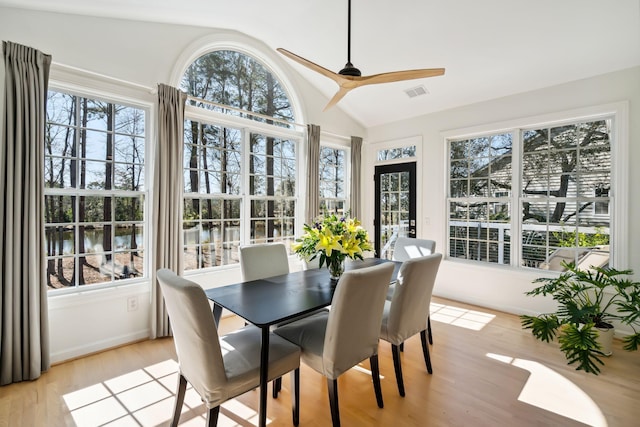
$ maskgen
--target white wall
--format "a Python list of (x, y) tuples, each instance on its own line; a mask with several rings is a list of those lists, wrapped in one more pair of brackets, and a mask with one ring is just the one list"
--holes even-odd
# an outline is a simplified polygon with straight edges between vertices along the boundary
[[(640, 162), (640, 67), (609, 74), (441, 112), (368, 129), (366, 140), (366, 154), (371, 159), (363, 169), (363, 177), (370, 177), (374, 174), (372, 160), (377, 144), (412, 137), (422, 140), (420, 179), (418, 186), (419, 221), (418, 236), (436, 240), (438, 249), (442, 251), (446, 246), (446, 148), (442, 132), (494, 123), (504, 122), (582, 108), (625, 101), (629, 101), (629, 174), (629, 194), (616, 195), (628, 199), (629, 231), (627, 236), (620, 236), (628, 245), (629, 265), (618, 267), (634, 269), (636, 278), (640, 276), (640, 223), (636, 220), (640, 215), (640, 170), (637, 166)], [(486, 267), (459, 260), (451, 261), (445, 260), (442, 264), (434, 291), (437, 295), (515, 313), (538, 313), (552, 308), (551, 302), (540, 298), (524, 297), (523, 292), (533, 287), (531, 281), (543, 273), (500, 266)], [(367, 211), (364, 223), (371, 224), (374, 207), (372, 203), (365, 203)], [(373, 194), (373, 183), (365, 179), (366, 187), (363, 194)]]

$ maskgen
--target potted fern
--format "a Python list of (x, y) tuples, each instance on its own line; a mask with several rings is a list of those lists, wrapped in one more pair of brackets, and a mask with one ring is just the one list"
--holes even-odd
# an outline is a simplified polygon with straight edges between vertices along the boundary
[(537, 339), (548, 342), (557, 337), (561, 350), (565, 355), (569, 364), (577, 364), (576, 369), (597, 375), (600, 371), (599, 365), (605, 365), (601, 357), (607, 355), (599, 339), (603, 332), (609, 329), (612, 337), (614, 321), (630, 326), (634, 332), (623, 339), (624, 349), (630, 351), (637, 350), (640, 343), (640, 282), (633, 282), (627, 277), (632, 274), (631, 270), (618, 270), (608, 267), (601, 268), (595, 267), (589, 270), (580, 270), (572, 263), (562, 263), (567, 271), (554, 278), (538, 278), (533, 282), (543, 284), (525, 294), (529, 296), (550, 295), (559, 305), (555, 312), (536, 316), (520, 315), (522, 327), (530, 330)]

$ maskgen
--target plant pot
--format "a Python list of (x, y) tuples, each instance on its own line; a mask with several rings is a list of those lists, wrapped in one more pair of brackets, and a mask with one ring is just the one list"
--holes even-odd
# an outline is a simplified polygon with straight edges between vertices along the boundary
[(612, 325), (607, 325), (610, 327), (595, 327), (598, 331), (599, 336), (598, 337), (598, 342), (602, 347), (601, 352), (606, 356), (610, 356), (612, 353), (612, 347), (615, 329)]

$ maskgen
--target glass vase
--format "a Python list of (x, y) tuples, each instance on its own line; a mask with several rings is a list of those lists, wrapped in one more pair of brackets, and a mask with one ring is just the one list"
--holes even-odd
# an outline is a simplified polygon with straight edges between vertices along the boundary
[(344, 259), (331, 259), (328, 264), (329, 271), (331, 280), (335, 281), (339, 280), (339, 279), (344, 272), (345, 267), (345, 263)]

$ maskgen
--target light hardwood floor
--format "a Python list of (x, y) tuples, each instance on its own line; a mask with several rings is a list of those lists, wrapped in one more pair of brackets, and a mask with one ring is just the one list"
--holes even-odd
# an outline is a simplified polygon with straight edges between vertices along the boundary
[[(406, 342), (402, 360), (405, 377), (406, 398), (398, 396), (389, 343), (380, 342), (380, 365), (385, 408), (379, 409), (376, 405), (367, 363), (343, 375), (338, 381), (341, 417), (344, 426), (581, 426), (631, 427), (640, 425), (640, 352), (624, 352), (616, 339), (613, 357), (607, 358), (599, 376), (578, 372), (568, 365), (556, 345), (537, 342), (528, 331), (523, 331), (516, 316), (446, 300), (434, 298), (432, 320), (434, 342), (431, 351), (434, 373), (428, 376), (423, 362), (419, 335)], [(0, 426), (167, 426), (171, 415), (176, 381), (176, 358), (172, 340), (164, 338), (125, 346), (54, 366), (38, 380), (0, 387)], [(325, 379), (303, 365), (301, 375), (301, 427), (331, 426)], [(258, 424), (256, 415), (258, 395), (257, 389), (223, 405), (218, 426), (252, 426)], [(271, 427), (292, 425), (289, 386), (289, 378), (284, 378), (281, 397), (268, 400), (268, 419)], [(204, 426), (203, 407), (192, 391), (187, 393), (180, 426)], [(235, 318), (226, 318), (220, 326), (223, 332), (242, 324)]]

